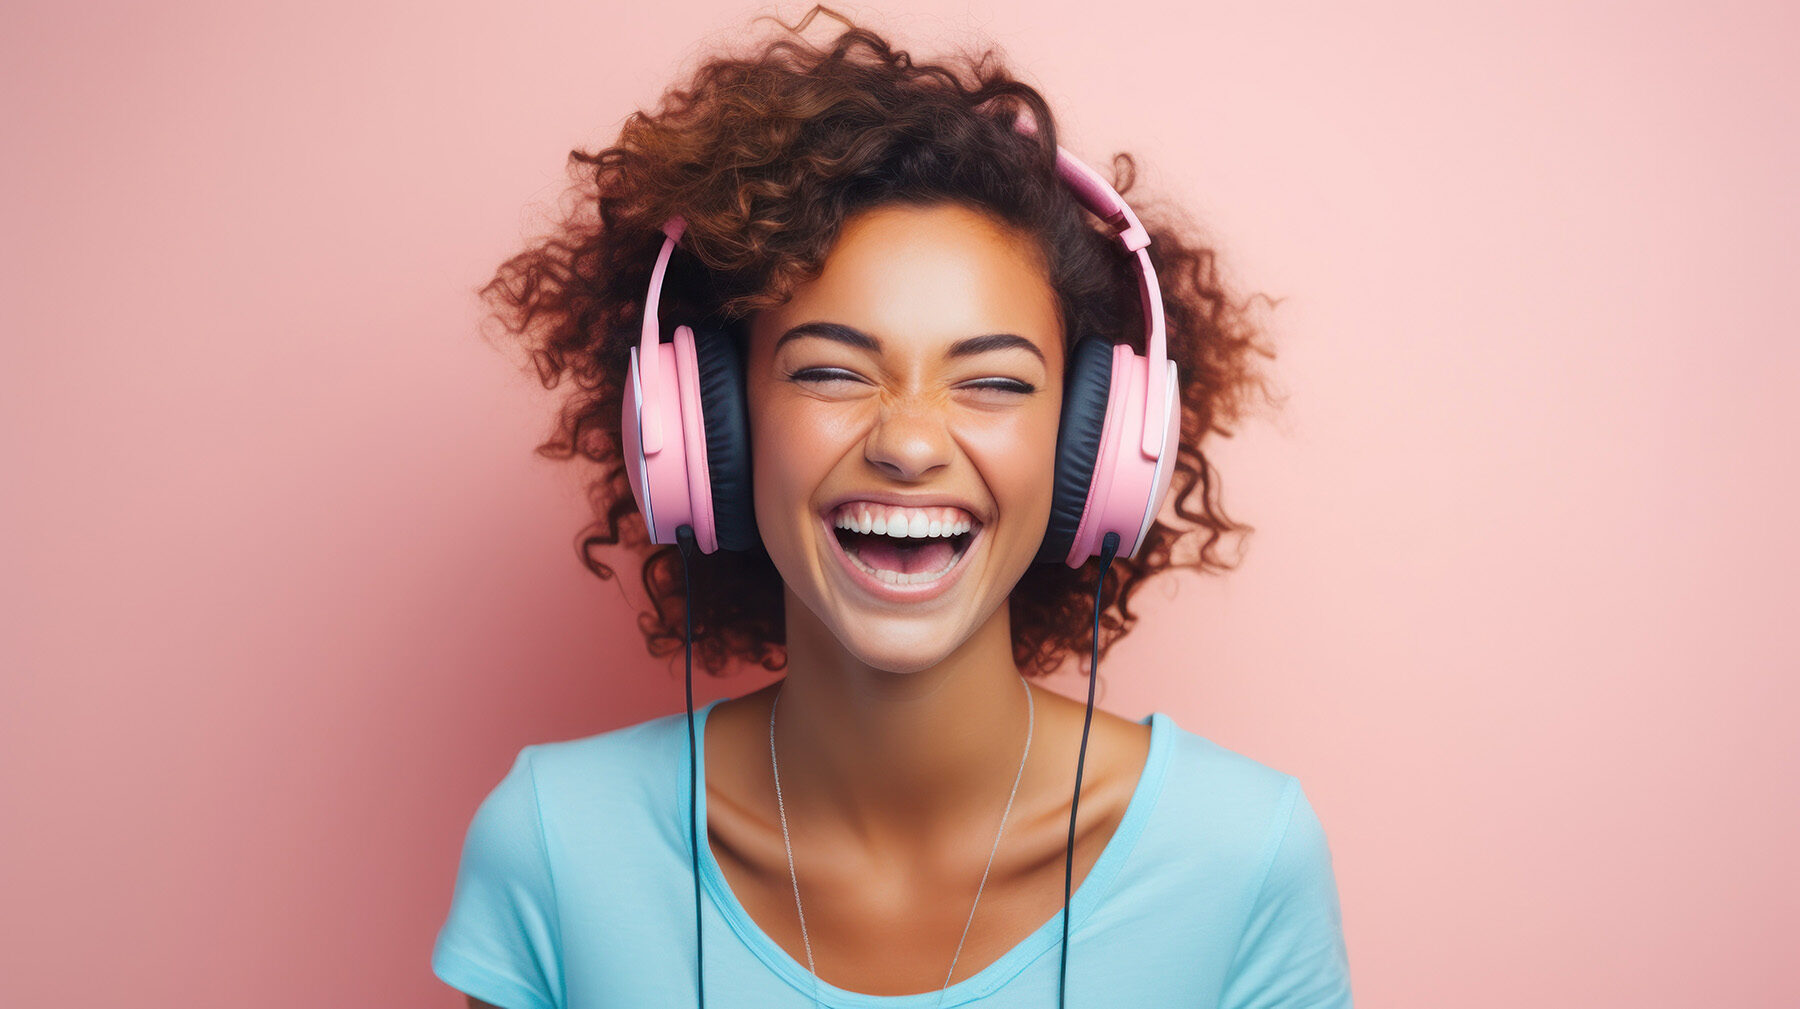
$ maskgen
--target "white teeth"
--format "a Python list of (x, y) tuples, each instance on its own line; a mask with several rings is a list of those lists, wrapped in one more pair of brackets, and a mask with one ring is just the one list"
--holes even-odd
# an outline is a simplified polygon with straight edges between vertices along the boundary
[(835, 527), (865, 534), (883, 535), (898, 538), (935, 538), (956, 536), (970, 531), (973, 525), (967, 518), (950, 521), (931, 517), (922, 512), (878, 509), (874, 511), (864, 508), (856, 512), (842, 511), (834, 521)]

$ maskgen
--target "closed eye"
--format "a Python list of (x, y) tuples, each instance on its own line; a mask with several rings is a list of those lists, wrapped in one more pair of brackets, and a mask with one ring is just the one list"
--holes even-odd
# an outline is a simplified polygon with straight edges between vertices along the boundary
[[(859, 376), (842, 369), (813, 367), (802, 369), (792, 373), (788, 377), (793, 380), (806, 381), (832, 381), (859, 380)], [(1021, 394), (1029, 394), (1036, 391), (1036, 387), (1020, 380), (1003, 378), (980, 379), (963, 387)]]
[(841, 369), (815, 367), (802, 369), (791, 373), (788, 377), (793, 380), (808, 381), (822, 381), (855, 380), (859, 378), (852, 373)]
[(1023, 394), (1029, 394), (1036, 391), (1036, 387), (1023, 381), (1011, 379), (988, 379), (973, 383), (968, 387)]

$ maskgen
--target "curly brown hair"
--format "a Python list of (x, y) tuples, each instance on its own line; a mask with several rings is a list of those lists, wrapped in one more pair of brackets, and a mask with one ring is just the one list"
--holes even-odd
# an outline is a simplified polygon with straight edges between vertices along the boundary
[[(637, 619), (652, 656), (681, 651), (688, 604), (678, 547), (650, 543), (627, 478), (621, 451), (621, 416), (630, 349), (638, 340), (648, 282), (667, 217), (680, 213), (687, 222), (680, 250), (667, 267), (659, 315), (666, 336), (679, 321), (745, 335), (750, 314), (783, 303), (797, 285), (817, 277), (840, 229), (850, 215), (882, 203), (959, 203), (1005, 220), (1039, 242), (1062, 308), (1068, 348), (1083, 333), (1116, 334), (1144, 354), (1142, 310), (1131, 259), (1055, 178), (1056, 121), (1040, 91), (1014, 78), (992, 51), (924, 64), (826, 6), (815, 6), (795, 26), (773, 19), (791, 32), (746, 55), (716, 55), (695, 71), (689, 87), (666, 90), (659, 110), (629, 115), (615, 144), (595, 153), (571, 150), (565, 213), (553, 232), (505, 262), (479, 292), (524, 346), (545, 388), (573, 379), (552, 435), (536, 453), (565, 461), (578, 452), (600, 468), (587, 493), (598, 519), (578, 534), (578, 553), (602, 580), (615, 572), (593, 554), (597, 546), (621, 546), (642, 556), (642, 579), (653, 609)], [(1247, 317), (1250, 300), (1233, 305), (1218, 276), (1214, 253), (1181, 214), (1134, 197), (1133, 208), (1154, 240), (1147, 249), (1162, 286), (1168, 355), (1180, 370), (1181, 442), (1170, 494), (1184, 530), (1156, 520), (1136, 558), (1117, 557), (1100, 585), (1099, 565), (1033, 564), (1009, 598), (1015, 663), (1027, 676), (1053, 673), (1069, 655), (1092, 648), (1094, 595), (1101, 590), (1102, 654), (1137, 622), (1129, 600), (1147, 577), (1176, 565), (1221, 572), (1237, 566), (1217, 556), (1220, 538), (1255, 529), (1228, 519), (1219, 501), (1219, 477), (1198, 445), (1209, 430), (1229, 438), (1254, 388), (1271, 395), (1252, 358), (1274, 358)], [(695, 553), (694, 648), (705, 669), (716, 677), (734, 659), (776, 670), (786, 667), (784, 600), (780, 576), (765, 551)], [(820, 12), (846, 26), (827, 46), (812, 46), (801, 35)], [(1135, 182), (1136, 161), (1122, 152), (1113, 158), (1113, 187), (1124, 195)], [(1189, 565), (1173, 557), (1177, 542), (1205, 533)], [(1039, 126), (1035, 138), (1017, 133), (1011, 123), (1022, 110)]]

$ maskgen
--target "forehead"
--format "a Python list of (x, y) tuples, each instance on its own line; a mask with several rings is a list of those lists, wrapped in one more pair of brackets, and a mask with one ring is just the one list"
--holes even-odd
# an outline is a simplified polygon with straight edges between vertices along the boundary
[(761, 339), (770, 339), (801, 321), (840, 322), (879, 336), (885, 345), (930, 349), (981, 333), (1012, 332), (1040, 344), (1048, 360), (1056, 360), (1061, 341), (1061, 310), (1037, 244), (1027, 235), (978, 210), (954, 204), (926, 206), (886, 205), (865, 210), (847, 220), (816, 278), (797, 287), (788, 301), (761, 314), (754, 328)]

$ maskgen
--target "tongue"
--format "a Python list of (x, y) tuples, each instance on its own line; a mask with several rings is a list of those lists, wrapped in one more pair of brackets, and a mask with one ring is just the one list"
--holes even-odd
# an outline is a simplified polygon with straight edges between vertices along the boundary
[[(848, 547), (865, 563), (874, 569), (888, 570), (906, 574), (935, 571), (945, 568), (953, 555), (954, 548), (950, 540), (938, 538), (901, 541), (885, 536), (854, 536)], [(917, 546), (900, 546), (900, 542), (921, 544)]]

